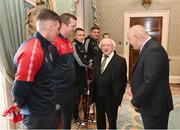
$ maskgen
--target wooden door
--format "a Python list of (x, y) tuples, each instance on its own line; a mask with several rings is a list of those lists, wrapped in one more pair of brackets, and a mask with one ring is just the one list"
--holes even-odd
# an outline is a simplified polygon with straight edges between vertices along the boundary
[[(162, 35), (162, 22), (163, 18), (161, 17), (131, 17), (130, 20), (130, 27), (134, 25), (141, 25), (145, 26), (148, 33), (148, 34), (160, 43), (161, 43)], [(131, 44), (129, 47), (129, 81), (131, 78), (131, 73), (138, 57), (139, 53), (139, 51), (138, 50), (134, 50)]]

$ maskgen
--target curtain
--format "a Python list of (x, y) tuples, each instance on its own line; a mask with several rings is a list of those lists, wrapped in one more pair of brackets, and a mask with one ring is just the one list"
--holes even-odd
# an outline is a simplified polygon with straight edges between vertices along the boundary
[(63, 13), (70, 13), (76, 16), (77, 9), (77, 5), (79, 1), (80, 0), (54, 0), (54, 10), (60, 15)]
[(89, 35), (90, 29), (92, 26), (97, 25), (98, 25), (97, 11), (96, 2), (95, 0), (85, 0), (84, 3), (84, 7), (85, 19), (84, 23), (85, 21), (84, 26), (85, 24), (85, 31), (87, 35)]
[[(69, 13), (75, 15), (73, 16), (77, 16), (77, 5), (79, 2), (79, 0), (54, 0), (54, 11), (60, 15), (64, 13)], [(68, 37), (71, 42), (74, 38), (73, 39), (73, 34), (72, 34)]]
[(25, 22), (24, 1), (22, 0), (0, 0), (0, 43), (0, 66), (3, 73), (10, 83), (12, 83), (14, 78), (13, 62), (13, 58), (17, 49), (21, 43), (25, 40), (25, 33), (26, 35), (25, 28)]
[(94, 25), (98, 25), (99, 27), (98, 18), (97, 9), (96, 0), (92, 0), (92, 4), (93, 18), (93, 23)]
[[(88, 29), (90, 30), (91, 27), (95, 25), (94, 24), (93, 20), (94, 22), (93, 17), (94, 17), (93, 14), (93, 0), (89, 0), (88, 2), (87, 0), (85, 6), (86, 4), (85, 9), (86, 15), (89, 16), (85, 18), (89, 21), (86, 21), (86, 24), (88, 24)], [(90, 31), (89, 30), (89, 32), (90, 32)]]

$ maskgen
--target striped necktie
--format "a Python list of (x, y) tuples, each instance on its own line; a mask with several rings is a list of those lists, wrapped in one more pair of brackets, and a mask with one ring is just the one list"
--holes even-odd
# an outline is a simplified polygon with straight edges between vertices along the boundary
[(106, 62), (106, 61), (108, 57), (107, 55), (104, 55), (104, 58), (101, 63), (101, 72), (102, 74), (105, 68), (104, 69)]

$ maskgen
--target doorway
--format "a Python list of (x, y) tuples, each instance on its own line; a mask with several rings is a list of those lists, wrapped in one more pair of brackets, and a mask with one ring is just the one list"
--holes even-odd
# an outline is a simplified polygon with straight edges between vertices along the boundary
[(126, 59), (128, 71), (128, 76), (130, 80), (131, 74), (131, 72), (133, 68), (135, 63), (138, 56), (138, 51), (134, 50), (130, 44), (128, 43), (127, 36), (128, 29), (132, 26), (138, 24), (145, 26), (149, 35), (153, 37), (155, 39), (167, 50), (168, 34), (169, 15), (169, 11), (168, 10), (165, 10), (161, 11), (129, 11), (124, 13), (124, 56)]

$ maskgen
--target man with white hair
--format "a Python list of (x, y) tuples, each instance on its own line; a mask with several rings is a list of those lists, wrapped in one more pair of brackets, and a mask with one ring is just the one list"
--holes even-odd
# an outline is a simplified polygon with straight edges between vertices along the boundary
[(168, 56), (164, 48), (152, 38), (147, 34), (145, 27), (144, 27), (140, 25), (135, 25), (129, 29), (127, 36), (130, 43), (133, 47), (135, 49), (140, 50), (140, 53), (137, 61), (132, 72), (131, 91), (129, 91), (130, 95), (132, 95), (132, 99), (131, 102), (137, 112), (138, 111), (141, 115), (143, 123), (145, 129), (167, 129), (168, 127), (168, 123), (169, 113), (173, 108), (172, 96), (169, 84), (169, 63)]
[(120, 56), (115, 53), (116, 45), (114, 41), (109, 38), (105, 38), (100, 41), (99, 47), (102, 51), (102, 55), (95, 57), (94, 60), (93, 69), (94, 73), (93, 78), (94, 96), (94, 100), (96, 104), (97, 120), (97, 128), (100, 129), (106, 129), (106, 114), (109, 124), (109, 129), (116, 129), (116, 124), (118, 108), (121, 104), (122, 99), (125, 91), (125, 89), (127, 82), (127, 78), (126, 74), (127, 72), (127, 68), (125, 58), (124, 58)]

